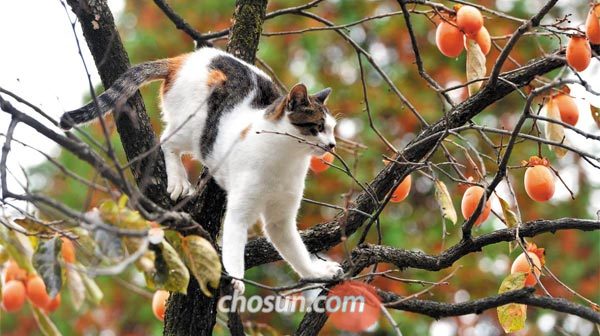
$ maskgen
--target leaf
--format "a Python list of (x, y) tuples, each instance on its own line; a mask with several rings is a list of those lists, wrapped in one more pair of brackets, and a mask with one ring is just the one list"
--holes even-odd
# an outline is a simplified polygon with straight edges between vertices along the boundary
[[(565, 138), (564, 128), (562, 125), (550, 122), (545, 122), (545, 138), (549, 140), (561, 143), (568, 144)], [(559, 111), (558, 106), (554, 101), (554, 99), (550, 99), (546, 106), (546, 114), (548, 118), (553, 119), (559, 121), (561, 120)], [(557, 156), (557, 157), (561, 158), (568, 152), (565, 148), (554, 146), (549, 145), (549, 149), (553, 151)]]
[(33, 265), (43, 280), (49, 295), (53, 298), (60, 292), (62, 285), (61, 267), (58, 259), (58, 255), (60, 252), (62, 241), (58, 236), (56, 236), (49, 240), (41, 241), (32, 258)]
[(213, 297), (208, 288), (207, 284), (214, 288), (218, 288), (221, 274), (221, 263), (218, 254), (210, 243), (205, 239), (196, 235), (189, 235), (184, 237), (182, 243), (182, 249), (184, 252), (184, 258), (192, 273), (198, 282), (203, 293), (209, 297)]
[(508, 228), (512, 228), (516, 226), (521, 222), (517, 215), (512, 211), (510, 206), (508, 202), (499, 196), (498, 198), (501, 204), (502, 210), (506, 224)]
[(150, 223), (142, 217), (139, 212), (130, 209), (126, 207), (127, 201), (127, 196), (122, 196), (118, 202), (111, 200), (104, 201), (98, 208), (98, 209), (103, 220), (118, 227), (126, 229), (133, 229), (142, 230), (150, 227)]
[(49, 233), (53, 231), (49, 228), (49, 224), (42, 224), (42, 221), (37, 221), (30, 218), (19, 218), (12, 220), (20, 226), (30, 234)]
[[(472, 39), (466, 39), (467, 43), (466, 73), (466, 77), (468, 82), (485, 77), (486, 71), (486, 59), (478, 44)], [(482, 85), (482, 81), (478, 81), (468, 85), (469, 96), (471, 96), (477, 92)]]
[(116, 233), (103, 229), (96, 229), (93, 233), (93, 238), (97, 245), (99, 252), (111, 259), (118, 259), (124, 256), (124, 252), (122, 243), (120, 239)]
[[(131, 230), (142, 230), (150, 228), (150, 223), (143, 218), (138, 211), (135, 211), (127, 208), (127, 203), (128, 199), (126, 195), (122, 195), (117, 202), (110, 200), (104, 201), (98, 208), (101, 217), (104, 222), (109, 223), (119, 228)], [(128, 251), (135, 251), (141, 248), (141, 244), (145, 241), (139, 238), (123, 237), (121, 241), (124, 243)]]
[[(522, 304), (510, 303), (511, 304), (504, 305), (497, 308), (498, 318), (501, 325), (506, 333), (516, 332), (524, 328), (525, 324), (527, 306)], [(501, 285), (498, 293), (501, 294), (506, 292), (523, 288), (525, 284), (526, 273), (520, 272), (512, 273), (504, 279)]]
[(96, 305), (99, 304), (103, 297), (103, 293), (102, 292), (94, 280), (90, 278), (86, 273), (80, 273), (81, 278), (83, 282), (85, 289), (85, 296), (87, 300)]
[(60, 336), (61, 334), (52, 321), (42, 310), (30, 304), (31, 310), (32, 308), (34, 318), (43, 335), (48, 336)]
[(451, 198), (447, 188), (445, 184), (440, 180), (436, 179), (434, 182), (435, 190), (435, 197), (439, 205), (442, 212), (442, 217), (447, 219), (453, 223), (451, 224), (456, 224), (457, 220), (457, 214), (455, 209)]
[(67, 284), (69, 291), (71, 300), (75, 309), (78, 310), (80, 309), (85, 299), (86, 293), (86, 289), (82, 278), (78, 271), (69, 267), (66, 271), (67, 275)]
[(591, 107), (591, 111), (592, 117), (596, 123), (597, 127), (599, 127), (600, 128), (600, 107), (590, 106)]
[(189, 271), (173, 247), (167, 242), (164, 240), (158, 245), (151, 245), (151, 249), (155, 252), (155, 258), (154, 262), (155, 266), (155, 272), (146, 275), (147, 281), (150, 280), (149, 286), (174, 292), (178, 292), (186, 294), (190, 276)]
[(30, 242), (21, 234), (9, 229), (5, 225), (0, 225), (0, 243), (5, 249), (10, 258), (14, 259), (17, 264), (28, 272), (33, 272), (34, 269), (31, 263), (31, 257), (33, 253)]

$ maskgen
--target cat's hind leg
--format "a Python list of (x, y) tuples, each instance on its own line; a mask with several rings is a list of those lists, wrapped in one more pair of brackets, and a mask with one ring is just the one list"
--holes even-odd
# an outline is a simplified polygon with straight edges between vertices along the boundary
[(183, 130), (174, 130), (168, 127), (167, 127), (161, 136), (162, 148), (164, 154), (167, 176), (167, 191), (170, 195), (170, 197), (174, 202), (181, 197), (189, 196), (195, 191), (189, 180), (186, 171), (181, 160), (181, 156), (184, 149), (185, 143), (180, 143), (185, 140), (179, 135), (174, 133)]

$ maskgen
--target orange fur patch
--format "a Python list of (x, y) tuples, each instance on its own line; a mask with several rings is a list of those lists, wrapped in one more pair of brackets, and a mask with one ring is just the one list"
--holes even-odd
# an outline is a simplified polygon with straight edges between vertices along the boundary
[(207, 85), (210, 86), (214, 86), (219, 85), (224, 82), (226, 81), (227, 77), (222, 71), (218, 70), (214, 69), (216, 70), (211, 70), (208, 75), (207, 81)]
[(184, 62), (187, 58), (189, 54), (185, 54), (178, 56), (168, 59), (168, 73), (163, 83), (161, 89), (161, 93), (164, 95), (171, 89), (177, 74), (181, 68)]
[(248, 126), (243, 129), (240, 133), (240, 137), (241, 139), (245, 139), (245, 138), (250, 130), (252, 125), (250, 123)]

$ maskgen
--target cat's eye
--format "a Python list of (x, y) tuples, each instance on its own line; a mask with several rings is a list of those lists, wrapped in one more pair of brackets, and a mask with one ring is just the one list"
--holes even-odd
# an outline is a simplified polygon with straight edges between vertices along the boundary
[(324, 130), (324, 125), (322, 124), (321, 123), (318, 127), (318, 132), (323, 132)]
[(310, 132), (313, 136), (317, 136), (317, 135), (319, 132), (317, 129), (313, 128), (312, 129), (311, 127)]

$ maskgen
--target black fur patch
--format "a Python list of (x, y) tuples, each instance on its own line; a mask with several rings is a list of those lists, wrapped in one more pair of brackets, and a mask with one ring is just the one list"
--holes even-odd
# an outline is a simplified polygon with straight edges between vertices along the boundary
[(275, 84), (271, 81), (259, 75), (256, 75), (258, 88), (257, 93), (252, 103), (252, 107), (262, 108), (266, 107), (270, 105), (277, 99), (282, 96)]
[(247, 66), (233, 57), (227, 56), (218, 56), (211, 61), (209, 68), (213, 70), (218, 70), (224, 73), (227, 79), (223, 84), (216, 87), (208, 98), (208, 113), (201, 139), (200, 149), (202, 157), (205, 158), (212, 152), (217, 136), (219, 123), (223, 115), (229, 112), (246, 98), (254, 88), (257, 88), (255, 96), (252, 101), (252, 106), (259, 108), (268, 106), (281, 95), (273, 83), (263, 77), (258, 75)]

